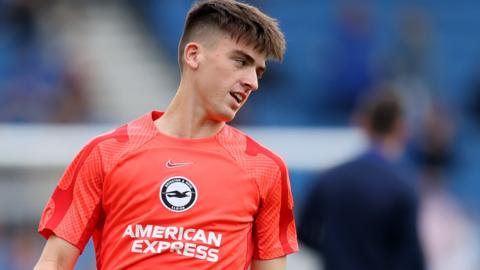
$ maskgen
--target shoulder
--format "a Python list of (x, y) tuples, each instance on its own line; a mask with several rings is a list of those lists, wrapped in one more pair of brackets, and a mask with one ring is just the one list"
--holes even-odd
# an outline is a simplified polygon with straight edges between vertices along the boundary
[(273, 189), (280, 186), (286, 190), (289, 185), (289, 180), (287, 166), (281, 157), (266, 147), (254, 140), (249, 136), (235, 128), (227, 126), (218, 139), (220, 143), (233, 159), (236, 164), (248, 175), (255, 180), (260, 192), (260, 196), (264, 197)]
[(366, 174), (365, 173), (359, 174), (357, 173), (364, 170), (368, 173), (371, 169), (369, 164), (364, 161), (363, 154), (352, 159), (351, 159), (338, 164), (323, 171), (318, 173), (317, 174), (316, 178), (320, 179), (322, 183), (327, 182), (331, 179), (341, 178), (345, 178), (350, 179), (354, 177), (352, 176), (358, 177)]
[(385, 186), (386, 189), (391, 190), (392, 185), (396, 185), (397, 177), (389, 165), (380, 160), (373, 159), (366, 153), (361, 153), (361, 154), (351, 159), (320, 172), (318, 172), (315, 178), (315, 185), (317, 189), (343, 189), (345, 187), (355, 187), (358, 189), (368, 189), (372, 186), (379, 187)]
[(245, 165), (259, 167), (266, 167), (277, 170), (285, 174), (287, 169), (285, 161), (276, 153), (267, 147), (258, 142), (243, 132), (231, 126), (226, 126), (226, 130), (223, 134), (222, 138), (219, 138), (220, 143), (224, 146), (227, 151), (231, 152), (236, 159), (249, 160)]
[[(136, 149), (154, 137), (156, 131), (152, 123), (150, 113), (142, 116), (132, 121), (122, 125), (110, 131), (92, 138), (81, 151), (81, 155), (87, 156), (96, 151), (101, 157), (104, 165), (112, 164), (112, 161), (117, 161), (126, 154)], [(104, 161), (110, 161), (105, 163)]]

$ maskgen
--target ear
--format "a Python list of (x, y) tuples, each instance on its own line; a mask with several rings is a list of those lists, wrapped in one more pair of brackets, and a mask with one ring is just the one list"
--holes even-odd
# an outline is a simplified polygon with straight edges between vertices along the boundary
[(404, 143), (408, 140), (410, 136), (408, 126), (405, 119), (401, 118), (399, 119), (398, 119), (396, 124), (395, 129), (397, 136), (401, 141), (403, 143)]
[(188, 66), (193, 69), (197, 69), (199, 65), (202, 55), (201, 53), (202, 49), (201, 45), (199, 43), (191, 42), (185, 45), (184, 56), (184, 62), (186, 66)]

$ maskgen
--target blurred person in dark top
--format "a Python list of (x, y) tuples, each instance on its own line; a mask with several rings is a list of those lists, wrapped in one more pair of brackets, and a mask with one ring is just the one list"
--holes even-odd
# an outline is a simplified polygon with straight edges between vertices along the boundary
[(474, 117), (476, 125), (479, 127), (480, 127), (480, 82), (479, 80), (475, 89), (476, 89), (474, 93), (471, 107)]
[(469, 85), (468, 93), (466, 103), (467, 112), (470, 116), (472, 120), (473, 124), (476, 128), (480, 128), (480, 64), (474, 71), (471, 81)]
[[(451, 188), (453, 179), (448, 172), (460, 166), (465, 166), (458, 158), (454, 143), (457, 134), (456, 125), (450, 112), (442, 103), (435, 102), (422, 120), (420, 130), (421, 134), (420, 138), (413, 146), (419, 169), (421, 189), (421, 195), (419, 217), (420, 233), (425, 252), (426, 263), (429, 270), (448, 270), (452, 269), (473, 270), (480, 269), (480, 237), (474, 218), (468, 210), (452, 192)], [(462, 177), (456, 177), (455, 180), (462, 180)]]
[(412, 149), (421, 174), (421, 179), (434, 179), (441, 178), (446, 169), (455, 165), (455, 159), (453, 146), (456, 129), (451, 115), (444, 105), (439, 102), (434, 100), (420, 120), (419, 135), (413, 143)]
[(403, 175), (395, 163), (402, 155), (406, 136), (402, 107), (398, 97), (388, 90), (378, 91), (361, 103), (358, 113), (358, 122), (370, 141), (370, 146), (368, 150), (353, 160), (327, 171), (318, 178), (304, 209), (299, 232), (301, 240), (321, 256), (327, 270), (369, 270), (406, 269), (411, 270), (424, 269), (424, 261), (417, 230), (417, 220), (418, 202), (415, 188)]

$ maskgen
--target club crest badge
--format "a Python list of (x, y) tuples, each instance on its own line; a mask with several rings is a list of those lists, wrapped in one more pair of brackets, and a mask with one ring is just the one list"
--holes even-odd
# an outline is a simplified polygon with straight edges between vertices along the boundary
[(192, 207), (195, 203), (198, 196), (196, 188), (192, 181), (182, 176), (177, 176), (166, 179), (160, 188), (160, 199), (163, 205), (169, 210), (175, 212), (182, 212), (186, 211)]

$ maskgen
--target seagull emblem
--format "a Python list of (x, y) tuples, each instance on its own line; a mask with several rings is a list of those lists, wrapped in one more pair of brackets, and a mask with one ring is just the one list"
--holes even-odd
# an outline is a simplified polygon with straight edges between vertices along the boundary
[(171, 197), (182, 198), (188, 197), (188, 193), (192, 192), (189, 190), (182, 192), (176, 190), (174, 191), (166, 192), (167, 197)]

